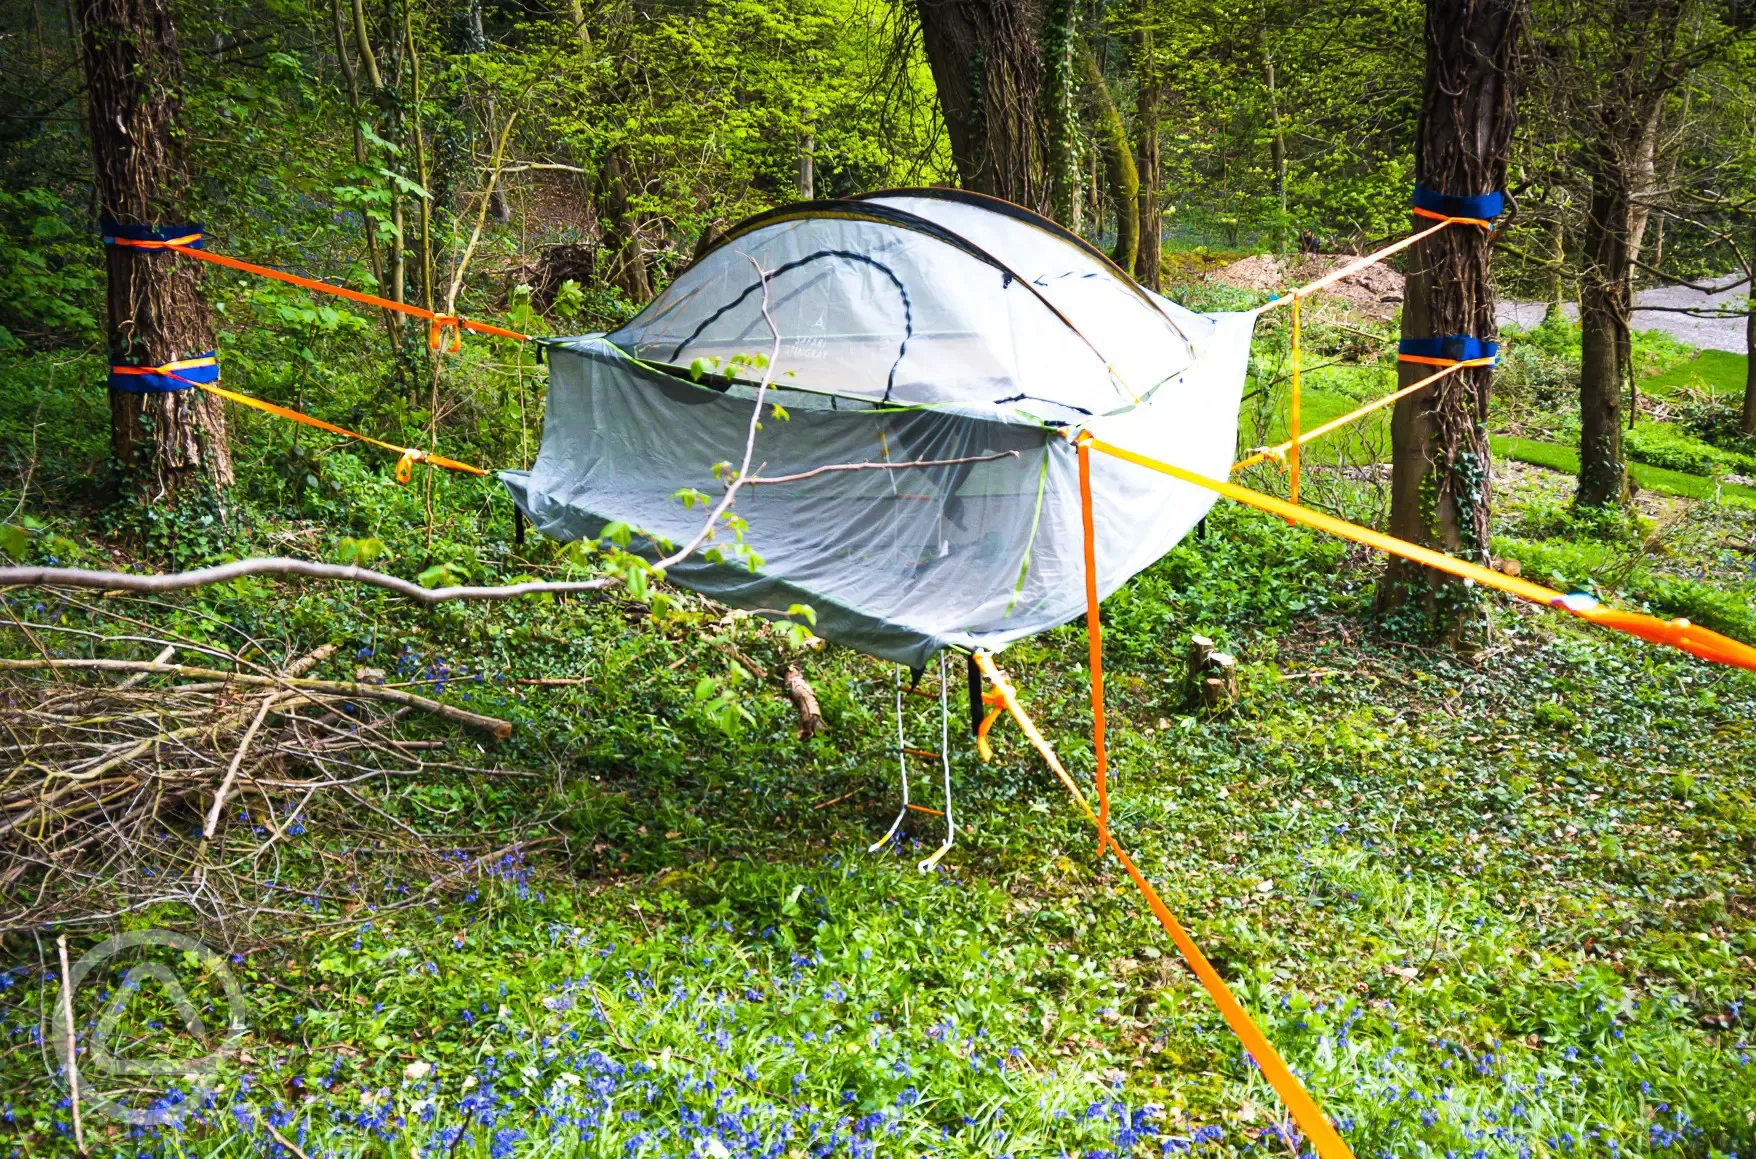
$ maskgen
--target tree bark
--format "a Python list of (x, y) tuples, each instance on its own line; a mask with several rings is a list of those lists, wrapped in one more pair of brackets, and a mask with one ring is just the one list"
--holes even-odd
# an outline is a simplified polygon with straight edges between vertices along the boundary
[(1117, 236), (1111, 259), (1127, 273), (1133, 274), (1139, 235), (1138, 202), (1140, 182), (1126, 130), (1093, 51), (1085, 44), (1077, 50), (1081, 79), (1097, 130), (1098, 144), (1104, 160), (1106, 182), (1117, 225)]
[(1034, 27), (1034, 6), (1027, 0), (916, 0), (925, 52), (934, 80), (962, 187), (1002, 198), (1041, 213), (1050, 212), (1042, 110), (1043, 64)]
[(1628, 495), (1622, 431), (1623, 393), (1631, 345), (1629, 327), (1631, 304), (1632, 249), (1630, 195), (1622, 168), (1611, 161), (1594, 165), (1591, 175), (1591, 192), (1583, 233), (1581, 287), (1580, 470), (1575, 501), (1588, 507), (1621, 503)]
[(1136, 206), (1137, 236), (1134, 275), (1141, 285), (1155, 291), (1161, 288), (1163, 219), (1159, 196), (1162, 178), (1159, 127), (1160, 90), (1153, 34), (1151, 28), (1143, 28), (1137, 35), (1136, 159), (1138, 179)]
[[(1509, 67), (1522, 9), (1518, 0), (1428, 0), (1426, 22), (1426, 82), (1417, 141), (1416, 182), (1445, 194), (1471, 197), (1503, 189), (1515, 116), (1515, 86)], [(1491, 386), (1490, 368), (1464, 369), (1396, 405), (1392, 418), (1392, 489), (1390, 529), (1395, 536), (1485, 563), (1489, 542), (1490, 458), (1485, 425)], [(1402, 326), (1405, 339), (1465, 335), (1491, 341), (1496, 335), (1489, 232), (1476, 227), (1452, 226), (1411, 248)], [(1380, 611), (1414, 611), (1429, 632), (1452, 638), (1462, 628), (1468, 605), (1452, 577), (1394, 558), (1377, 593)], [(1398, 372), (1403, 387), (1431, 374), (1432, 367), (1404, 362)]]
[[(76, 0), (76, 13), (87, 81), (98, 207), (103, 216), (130, 225), (187, 224), (185, 203), (190, 180), (175, 119), (180, 111), (182, 71), (176, 32), (167, 0)], [(106, 249), (109, 354), (113, 364), (156, 366), (203, 354), (215, 348), (215, 330), (201, 295), (199, 264), (167, 251), (115, 246)], [(110, 390), (113, 453), (123, 471), (144, 496), (175, 495), (201, 482), (227, 487), (234, 481), (222, 404), (214, 395), (192, 388), (153, 395)]]

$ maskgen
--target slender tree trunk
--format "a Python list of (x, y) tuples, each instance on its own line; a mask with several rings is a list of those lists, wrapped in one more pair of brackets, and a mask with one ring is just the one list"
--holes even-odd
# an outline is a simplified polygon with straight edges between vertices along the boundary
[(1549, 225), (1551, 252), (1545, 281), (1546, 295), (1546, 305), (1545, 320), (1561, 316), (1564, 296), (1565, 242), (1564, 226), (1561, 217), (1557, 215)]
[(635, 215), (628, 202), (635, 189), (634, 179), (623, 148), (617, 145), (606, 155), (598, 179), (597, 202), (603, 218), (604, 246), (610, 256), (608, 280), (636, 304), (643, 304), (653, 296), (644, 245)]
[(1581, 436), (1577, 502), (1591, 507), (1620, 503), (1628, 496), (1622, 429), (1624, 383), (1628, 366), (1632, 262), (1630, 196), (1625, 173), (1613, 159), (1599, 158), (1591, 171), (1591, 193), (1582, 242), (1581, 297), (1581, 332), (1582, 354), (1580, 388)]
[(799, 138), (796, 178), (796, 190), (800, 200), (811, 200), (815, 198), (814, 134), (808, 132), (801, 132)]
[(1041, 109), (1043, 66), (1035, 32), (1035, 9), (1030, 0), (916, 0), (924, 47), (945, 120), (955, 165), (964, 188), (997, 196), (1044, 214), (1050, 210)]
[(1126, 272), (1133, 275), (1139, 236), (1138, 202), (1140, 182), (1126, 130), (1093, 51), (1087, 46), (1081, 46), (1078, 52), (1081, 79), (1097, 130), (1098, 145), (1103, 157), (1109, 197), (1117, 223), (1117, 236), (1111, 259)]
[(1283, 243), (1288, 209), (1286, 148), (1283, 124), (1279, 109), (1274, 58), (1268, 42), (1266, 29), (1259, 29), (1258, 45), (1262, 70), (1271, 119), (1271, 156), (1280, 216), (1276, 231)]
[[(1741, 431), (1748, 436), (1756, 436), (1756, 260), (1745, 271), (1750, 299), (1746, 306), (1746, 338), (1747, 358), (1746, 383), (1741, 418)], [(1756, 243), (1756, 236), (1751, 240)]]
[(1160, 202), (1161, 164), (1159, 129), (1160, 90), (1152, 29), (1144, 27), (1137, 35), (1136, 155), (1139, 190), (1136, 203), (1137, 245), (1134, 272), (1136, 278), (1143, 286), (1156, 291), (1161, 287), (1163, 218)]
[[(180, 110), (181, 60), (168, 0), (75, 0), (88, 89), (97, 203), (103, 216), (128, 225), (175, 225), (189, 222), (185, 202), (189, 177), (175, 121)], [(170, 252), (111, 246), (106, 252), (109, 355), (113, 364), (156, 366), (203, 354), (215, 348), (215, 334), (209, 312), (201, 297), (199, 264)], [(221, 400), (201, 390), (193, 389), (147, 395), (110, 390), (114, 457), (143, 496), (179, 493), (204, 480), (223, 487), (234, 481)]]
[[(1504, 189), (1509, 145), (1515, 124), (1514, 86), (1509, 67), (1521, 12), (1520, 0), (1428, 0), (1425, 31), (1426, 82), (1417, 140), (1416, 181), (1447, 195), (1472, 196)], [(1393, 417), (1391, 534), (1479, 562), (1486, 561), (1489, 541), (1490, 457), (1485, 426), (1492, 374), (1486, 367), (1462, 370), (1396, 405)], [(1496, 335), (1489, 232), (1457, 225), (1438, 233), (1412, 248), (1401, 330), (1405, 339), (1467, 335), (1489, 341)], [(1393, 558), (1377, 596), (1381, 611), (1414, 611), (1427, 630), (1453, 639), (1464, 625), (1468, 604), (1457, 582), (1443, 574)], [(1405, 387), (1433, 372), (1431, 367), (1404, 362), (1398, 372)]]

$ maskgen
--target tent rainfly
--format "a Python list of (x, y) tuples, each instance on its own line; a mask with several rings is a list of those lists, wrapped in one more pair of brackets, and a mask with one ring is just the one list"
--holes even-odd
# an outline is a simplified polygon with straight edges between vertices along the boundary
[[(761, 562), (696, 555), (668, 569), (670, 581), (740, 609), (814, 608), (818, 635), (917, 670), (943, 648), (990, 651), (1084, 614), (1083, 524), (1073, 431), (1083, 429), (1104, 440), (1218, 478), (1228, 474), (1255, 312), (1196, 314), (1141, 288), (1086, 242), (1042, 217), (995, 199), (944, 189), (912, 189), (787, 206), (742, 221), (621, 330), (550, 342), (551, 375), (541, 450), (532, 469), (499, 476), (534, 527), (559, 541), (598, 537), (612, 521), (640, 529), (629, 549), (651, 561), (697, 534), (705, 515), (676, 498), (681, 489), (724, 494), (716, 464), (740, 462), (762, 370), (750, 359), (780, 345), (767, 398), (782, 409), (764, 414), (752, 461), (752, 476), (796, 475), (830, 464), (884, 463), (894, 468), (823, 472), (793, 483), (741, 487), (732, 509), (748, 523), (743, 539)], [(1100, 595), (1106, 596), (1185, 537), (1215, 500), (1211, 493), (1107, 455), (1091, 464)]]

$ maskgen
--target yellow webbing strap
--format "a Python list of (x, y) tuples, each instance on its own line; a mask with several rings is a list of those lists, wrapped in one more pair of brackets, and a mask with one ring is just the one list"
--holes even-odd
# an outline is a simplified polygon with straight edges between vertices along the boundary
[(1570, 595), (1500, 572), (1231, 483), (1218, 480), (1093, 438), (1088, 442), (1091, 448), (1212, 491), (1234, 501), (1313, 528), (1545, 606), (1562, 609), (1591, 622), (1653, 642), (1669, 645), (1716, 663), (1756, 670), (1756, 648), (1679, 618), (1667, 621), (1650, 615), (1605, 607), (1589, 596)]
[[(1233, 994), (1183, 926), (1170, 911), (1131, 858), (1110, 833), (1106, 842), (1227, 1022), (1321, 1159), (1352, 1159), (1352, 1152), (1329, 1120)], [(1102, 831), (1099, 817), (1018, 701), (1015, 691), (987, 653), (976, 651), (973, 659), (1018, 725), (1091, 822)]]

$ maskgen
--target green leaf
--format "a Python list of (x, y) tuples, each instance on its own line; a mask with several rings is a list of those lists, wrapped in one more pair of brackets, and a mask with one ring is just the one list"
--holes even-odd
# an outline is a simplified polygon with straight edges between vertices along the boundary
[(24, 561), (32, 536), (24, 528), (9, 524), (0, 524), (0, 549), (15, 560)]

